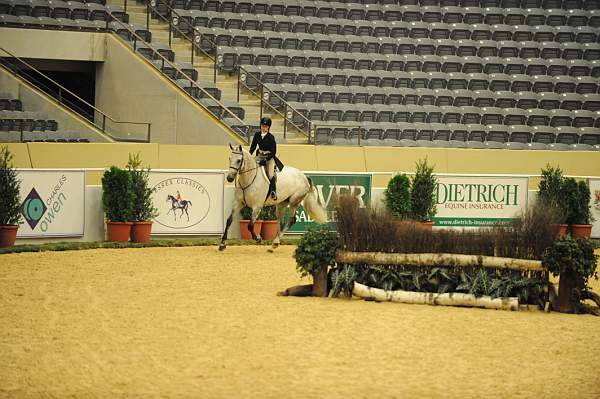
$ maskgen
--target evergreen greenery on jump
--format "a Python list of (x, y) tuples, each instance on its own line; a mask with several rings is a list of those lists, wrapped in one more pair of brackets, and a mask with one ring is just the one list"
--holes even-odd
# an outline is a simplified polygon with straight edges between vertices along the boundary
[(375, 288), (380, 288), (386, 290), (402, 290), (416, 292), (448, 293), (455, 292), (472, 294), (476, 296), (507, 297), (518, 297), (520, 303), (536, 304), (543, 307), (545, 300), (545, 289), (548, 283), (543, 272), (526, 272), (503, 269), (492, 270), (483, 268), (455, 268), (435, 266), (430, 267), (403, 265), (394, 266), (372, 265), (351, 265), (341, 264), (331, 270), (332, 296), (350, 295), (354, 281)]
[(113, 166), (109, 170), (105, 171), (102, 178), (102, 189), (103, 187), (102, 199), (103, 207), (106, 214), (106, 218), (110, 221), (115, 222), (126, 222), (132, 220), (135, 197), (132, 187), (132, 175), (126, 170)]
[(132, 212), (133, 216), (133, 221), (149, 221), (158, 215), (157, 209), (153, 206), (152, 195), (153, 191), (149, 186), (148, 180), (149, 176), (149, 168), (145, 169), (141, 168), (141, 160), (140, 160), (139, 152), (133, 155), (129, 153), (129, 159), (126, 167), (131, 176), (131, 180), (134, 197), (133, 208)]
[(7, 146), (0, 147), (0, 225), (14, 225), (19, 224), (22, 218), (20, 208), (21, 202), (19, 189), (21, 181), (18, 179), (16, 170), (12, 167), (12, 160), (13, 156)]
[(337, 248), (337, 244), (338, 240), (337, 233), (330, 231), (325, 227), (321, 226), (317, 226), (309, 229), (302, 237), (294, 254), (297, 264), (296, 268), (302, 277), (316, 273), (323, 269), (335, 264), (335, 255)]

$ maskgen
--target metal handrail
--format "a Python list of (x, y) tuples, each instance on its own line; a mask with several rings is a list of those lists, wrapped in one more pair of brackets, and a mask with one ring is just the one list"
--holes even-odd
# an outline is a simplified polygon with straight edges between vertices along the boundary
[[(199, 85), (195, 81), (172, 62), (165, 57), (156, 50), (153, 49), (152, 44), (146, 41), (136, 33), (126, 24), (115, 17), (110, 12), (106, 12), (115, 20), (111, 22), (116, 22), (130, 33), (135, 40), (134, 41), (133, 49), (136, 51), (138, 41), (144, 44), (153, 50), (156, 55), (162, 60), (163, 66), (166, 64), (173, 68), (179, 75), (188, 77), (189, 84), (202, 91), (201, 92), (206, 96), (217, 103), (221, 107), (232, 117), (238, 121), (241, 126), (247, 126), (245, 122), (241, 119), (219, 100)], [(108, 25), (110, 21), (108, 18), (106, 26), (107, 32), (112, 33), (121, 41), (125, 41), (122, 37), (109, 29)], [(194, 98), (182, 88), (176, 84), (177, 87), (187, 95)], [(220, 118), (216, 119), (223, 125), (231, 129), (231, 127), (222, 122)], [(155, 67), (154, 64), (144, 57), (142, 57), (145, 61)], [(250, 138), (248, 137), (246, 139), (249, 144)], [(203, 104), (196, 102), (199, 104), (204, 108), (205, 108)], [(245, 133), (248, 135), (249, 130)], [(164, 74), (161, 69), (161, 74)], [(214, 116), (210, 111), (208, 112)]]
[[(82, 98), (43, 73), (27, 62), (13, 54), (0, 46), (0, 50), (23, 65), (32, 70), (59, 88), (58, 98), (54, 98), (58, 103), (65, 106), (78, 114), (79, 112), (73, 109), (72, 110), (73, 105), (70, 106), (63, 101), (62, 92), (66, 92), (96, 112), (102, 115), (102, 122), (101, 126), (98, 126), (95, 121), (90, 121), (93, 125), (113, 139), (118, 141), (131, 142), (150, 142), (151, 128), (151, 123), (143, 122), (121, 121), (116, 120)], [(106, 131), (106, 121), (107, 119), (117, 124), (147, 125), (147, 135), (146, 140), (126, 138), (119, 138)]]
[[(240, 75), (242, 70), (246, 75), (251, 77), (260, 84), (261, 90), (260, 94), (255, 92), (247, 86), (246, 87), (250, 92), (260, 98), (260, 113), (262, 118), (262, 110), (265, 105), (279, 115), (283, 117), (284, 123), (284, 138), (286, 138), (287, 128), (288, 123), (307, 136), (309, 143), (311, 142), (311, 121), (288, 104), (288, 102), (276, 93), (267, 88), (269, 95), (275, 97), (284, 105), (284, 109), (283, 113), (264, 101), (264, 96), (265, 84), (255, 75), (249, 72), (238, 64), (237, 73), (237, 99), (239, 102), (240, 88)], [(212, 55), (200, 47), (200, 43), (204, 41), (208, 42), (216, 51), (218, 47), (214, 41), (204, 37), (193, 24), (191, 27), (194, 34), (192, 39), (175, 25), (183, 17), (164, 0), (157, 0), (164, 5), (165, 5), (171, 18), (166, 17), (155, 9), (156, 0), (151, 1), (147, 1), (147, 28), (149, 31), (149, 12), (150, 8), (161, 18), (169, 24), (169, 48), (171, 45), (171, 30), (175, 29), (181, 36), (190, 41), (192, 49), (191, 54), (192, 63), (193, 65), (194, 49), (198, 44), (198, 49), (213, 62), (214, 66), (213, 75), (214, 83), (216, 81), (218, 57)], [(288, 111), (295, 112), (304, 120), (308, 128), (308, 135), (303, 131), (301, 127), (292, 122), (290, 117), (288, 121)], [(173, 14), (177, 18), (177, 22), (174, 21)], [(125, 4), (128, 0), (124, 0)]]

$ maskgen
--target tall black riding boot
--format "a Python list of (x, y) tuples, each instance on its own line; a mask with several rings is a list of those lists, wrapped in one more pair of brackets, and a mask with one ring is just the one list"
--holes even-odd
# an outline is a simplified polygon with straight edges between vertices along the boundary
[(276, 179), (274, 176), (270, 181), (270, 185), (269, 190), (271, 199), (275, 201), (276, 199), (277, 201), (276, 188)]

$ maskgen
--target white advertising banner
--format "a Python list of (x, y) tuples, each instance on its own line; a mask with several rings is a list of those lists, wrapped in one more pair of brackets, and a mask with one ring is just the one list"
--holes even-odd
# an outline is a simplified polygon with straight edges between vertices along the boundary
[(452, 176), (436, 175), (438, 182), (436, 191), (437, 207), (437, 213), (434, 218), (435, 226), (444, 227), (484, 227), (496, 224), (508, 223), (527, 207), (528, 183), (528, 177), (500, 177)]
[(165, 171), (151, 170), (149, 176), (149, 186), (154, 189), (153, 200), (154, 205), (158, 210), (158, 215), (154, 220), (152, 233), (159, 235), (188, 235), (221, 234), (224, 228), (223, 211), (224, 189), (224, 172), (176, 171)]
[(600, 179), (589, 179), (589, 186), (591, 193), (591, 214), (594, 221), (591, 223), (593, 224), (591, 236), (596, 238), (600, 238)]
[(18, 169), (18, 176), (21, 180), (20, 189), (22, 203), (21, 208), (23, 220), (18, 230), (17, 238), (41, 237), (83, 236), (85, 224), (85, 171), (78, 170)]

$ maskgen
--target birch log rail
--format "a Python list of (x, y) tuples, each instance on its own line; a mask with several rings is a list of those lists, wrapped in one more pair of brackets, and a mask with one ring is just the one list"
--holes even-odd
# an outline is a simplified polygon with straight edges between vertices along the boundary
[(518, 259), (478, 255), (471, 255), (444, 253), (397, 253), (336, 251), (336, 261), (340, 263), (354, 264), (389, 265), (434, 266), (463, 267), (477, 266), (488, 268), (520, 270), (544, 271), (541, 261), (537, 260)]
[(358, 297), (371, 300), (399, 302), (413, 304), (421, 304), (455, 306), (478, 307), (489, 309), (510, 310), (514, 311), (519, 310), (518, 298), (514, 297), (502, 298), (493, 298), (489, 296), (485, 296), (477, 297), (471, 294), (459, 293), (443, 293), (445, 294), (422, 292), (416, 292), (399, 290), (393, 291), (387, 291), (382, 289), (369, 287), (354, 281), (353, 294)]

